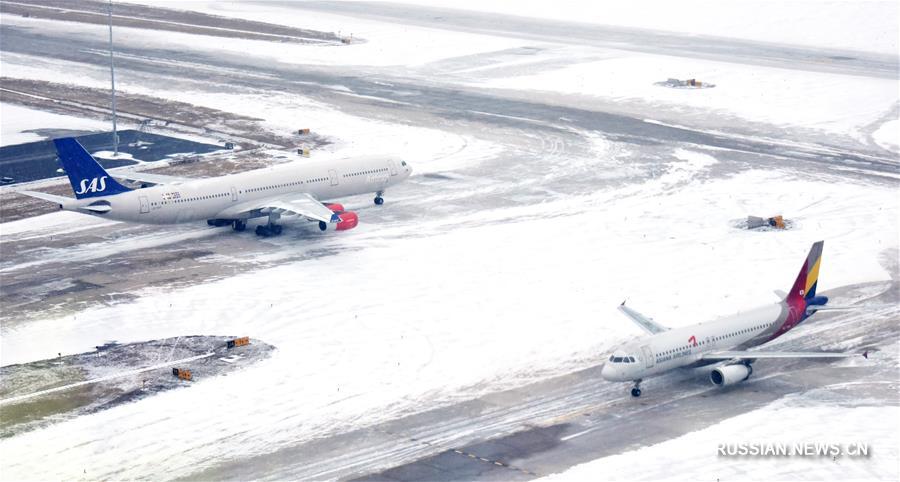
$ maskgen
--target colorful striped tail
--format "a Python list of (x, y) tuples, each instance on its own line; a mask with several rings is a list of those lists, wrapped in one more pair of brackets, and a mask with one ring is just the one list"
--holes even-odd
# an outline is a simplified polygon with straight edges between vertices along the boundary
[(812, 247), (787, 298), (792, 299), (801, 298), (809, 300), (815, 297), (824, 241), (818, 241), (812, 245)]

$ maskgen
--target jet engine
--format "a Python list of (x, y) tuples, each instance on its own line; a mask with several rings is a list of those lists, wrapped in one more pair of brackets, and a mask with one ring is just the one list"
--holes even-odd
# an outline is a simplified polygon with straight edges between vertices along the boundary
[(325, 204), (326, 207), (332, 211), (335, 212), (339, 213), (344, 211), (344, 207), (342, 204), (338, 203), (333, 203), (329, 204)]
[(336, 223), (327, 223), (323, 221), (319, 221), (319, 229), (322, 231), (328, 231), (332, 230), (341, 231), (353, 229), (358, 225), (358, 215), (354, 212), (346, 211), (338, 214), (341, 220)]
[(739, 364), (733, 364), (715, 368), (710, 374), (710, 379), (713, 384), (722, 387), (738, 383), (748, 379), (753, 370), (749, 365)]

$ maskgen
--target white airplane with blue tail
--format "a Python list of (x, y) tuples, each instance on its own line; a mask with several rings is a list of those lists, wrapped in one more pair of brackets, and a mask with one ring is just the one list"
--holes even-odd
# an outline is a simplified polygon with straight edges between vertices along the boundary
[[(73, 188), (75, 198), (31, 191), (20, 191), (24, 194), (58, 204), (61, 209), (119, 221), (148, 224), (171, 224), (207, 220), (208, 224), (216, 226), (231, 225), (235, 231), (244, 231), (250, 218), (268, 218), (265, 224), (257, 226), (256, 233), (261, 236), (279, 235), (283, 228), (278, 222), (282, 216), (294, 215), (318, 223), (320, 230), (350, 230), (358, 225), (358, 214), (343, 209), (340, 203), (325, 203), (320, 201), (373, 192), (375, 205), (382, 205), (384, 191), (410, 177), (412, 169), (408, 162), (387, 157), (363, 157), (328, 161), (294, 162), (236, 174), (203, 179), (194, 179), (135, 172), (120, 175), (108, 173), (73, 137), (54, 140), (60, 160)], [(138, 189), (128, 188), (115, 178), (151, 186)]]

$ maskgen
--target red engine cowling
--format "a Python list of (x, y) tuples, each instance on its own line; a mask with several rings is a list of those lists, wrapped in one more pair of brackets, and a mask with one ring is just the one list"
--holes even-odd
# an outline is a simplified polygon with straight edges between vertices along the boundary
[(347, 230), (355, 228), (358, 224), (358, 216), (355, 212), (347, 211), (339, 214), (341, 221), (337, 225), (336, 230), (339, 231)]
[(332, 230), (341, 231), (353, 229), (358, 225), (358, 215), (354, 212), (347, 211), (339, 213), (340, 220), (338, 223), (326, 223), (322, 221), (319, 222), (319, 227), (321, 231), (328, 231)]
[(325, 206), (329, 209), (334, 212), (342, 212), (344, 211), (344, 207), (342, 204), (338, 203), (333, 203), (329, 204), (325, 204)]

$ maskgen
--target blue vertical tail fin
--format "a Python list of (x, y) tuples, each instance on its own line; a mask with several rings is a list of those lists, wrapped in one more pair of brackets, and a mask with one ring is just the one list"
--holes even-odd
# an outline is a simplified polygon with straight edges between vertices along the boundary
[(130, 189), (122, 185), (106, 172), (102, 166), (86, 151), (75, 138), (61, 138), (54, 141), (58, 156), (69, 179), (77, 199), (114, 195), (130, 191)]

